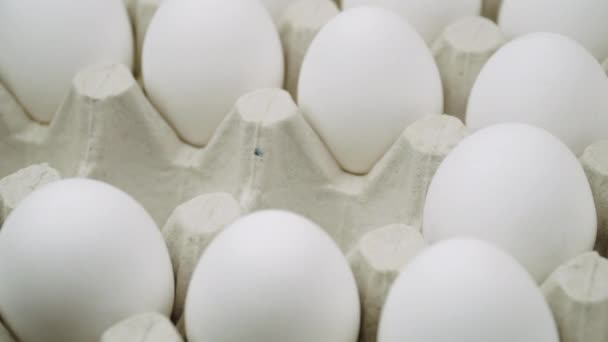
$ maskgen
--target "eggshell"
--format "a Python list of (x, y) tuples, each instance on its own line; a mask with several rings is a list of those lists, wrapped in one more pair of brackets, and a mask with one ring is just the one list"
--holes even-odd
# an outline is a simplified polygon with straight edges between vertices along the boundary
[(305, 117), (325, 142), (337, 160), (345, 170), (354, 173), (367, 173), (409, 124), (424, 116), (432, 114), (443, 114), (443, 94), (439, 73), (431, 53), (419, 35), (397, 15), (387, 10), (371, 7), (359, 7), (341, 13), (328, 22), (311, 43), (302, 66), (298, 88), (298, 98)]
[(123, 63), (130, 67), (133, 63), (134, 43), (127, 11), (122, 0), (56, 0), (50, 1), (28, 0), (0, 1), (0, 80), (16, 97), (33, 119), (43, 123), (49, 123), (70, 89), (72, 79), (79, 70), (90, 65), (105, 63)]
[(436, 342), (462, 342), (481, 341), (504, 342), (559, 342), (558, 333), (549, 308), (540, 290), (526, 272), (515, 260), (491, 245), (477, 240), (457, 239), (438, 244), (424, 251), (403, 270), (391, 289), (382, 313), (378, 338), (379, 342), (429, 341)]
[(353, 342), (357, 340), (359, 328), (359, 303), (355, 280), (344, 257), (334, 242), (316, 225), (304, 218), (287, 212), (277, 211), (262, 211), (247, 216), (237, 221), (220, 233), (203, 254), (193, 275), (186, 301), (185, 321), (188, 341), (193, 342), (211, 341), (234, 342), (239, 341), (262, 342), (286, 341), (297, 342), (323, 341), (342, 342)]
[(342, 0), (344, 10), (357, 6), (366, 5), (380, 6), (395, 11), (404, 17), (423, 37), (428, 44), (432, 44), (442, 31), (446, 27), (451, 23), (461, 18), (480, 14), (482, 6), (482, 0)]
[(118, 189), (97, 181), (81, 179), (71, 179), (52, 183), (41, 188), (23, 200), (9, 216), (0, 234), (0, 310), (4, 320), (22, 342), (48, 341), (76, 342), (97, 341), (106, 328), (137, 313), (153, 311), (169, 315), (173, 302), (173, 276), (168, 252), (161, 235), (153, 220), (138, 203)]
[(144, 43), (142, 58), (142, 75), (146, 91), (151, 101), (173, 126), (184, 140), (194, 145), (203, 146), (208, 142), (215, 129), (227, 114), (240, 96), (259, 88), (281, 87), (283, 80), (283, 55), (278, 32), (270, 16), (259, 1), (243, 0), (183, 0), (179, 1), (164, 1), (151, 21)]
[(608, 79), (597, 60), (582, 47), (572, 40), (561, 35), (550, 33), (533, 33), (517, 39), (505, 45), (488, 61), (481, 71), (473, 87), (469, 100), (467, 111), (467, 123), (470, 128), (476, 129), (501, 122), (524, 122), (544, 128), (564, 141), (577, 155), (582, 153), (585, 147), (602, 138), (608, 138)]
[(608, 1), (604, 0), (504, 0), (501, 7), (498, 22), (500, 26), (508, 35), (513, 37), (527, 33), (540, 31), (560, 33), (572, 38), (591, 51), (598, 61), (608, 57), (608, 26), (605, 21), (608, 16)]
[(474, 237), (495, 243), (520, 261), (539, 283), (563, 262), (593, 248), (596, 235), (596, 212), (590, 187), (581, 165), (565, 145), (544, 130), (524, 124), (505, 123), (483, 129), (463, 140), (442, 162), (429, 187), (423, 215), (423, 232), (427, 241), (434, 242), (455, 237)]

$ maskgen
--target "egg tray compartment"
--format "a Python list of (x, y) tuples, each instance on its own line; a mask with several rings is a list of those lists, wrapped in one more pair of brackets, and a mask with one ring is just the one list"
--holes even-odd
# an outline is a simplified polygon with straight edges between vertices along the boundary
[[(378, 318), (387, 291), (402, 267), (425, 245), (419, 230), (424, 197), (431, 178), (442, 159), (467, 133), (459, 119), (437, 115), (426, 117), (408, 127), (368, 175), (358, 176), (343, 172), (321, 140), (304, 119), (289, 94), (281, 90), (265, 89), (242, 96), (218, 128), (215, 135), (205, 148), (195, 148), (183, 142), (150, 103), (128, 69), (120, 65), (94, 66), (78, 74), (66, 99), (48, 126), (32, 121), (11, 94), (0, 84), (0, 178), (31, 164), (48, 163), (27, 168), (0, 182), (0, 222), (24, 195), (41, 184), (63, 177), (88, 177), (108, 182), (126, 191), (143, 204), (162, 228), (169, 247), (176, 277), (176, 306), (172, 317), (183, 333), (182, 309), (187, 286), (198, 257), (217, 232), (244, 213), (267, 208), (278, 208), (300, 213), (323, 226), (348, 255), (359, 286), (363, 311), (361, 340), (374, 341)], [(573, 262), (576, 267), (564, 265), (566, 277), (551, 277), (544, 286), (552, 289), (548, 296), (560, 328), (563, 341), (606, 341), (604, 326), (593, 323), (608, 319), (607, 298), (600, 285), (605, 284), (605, 259), (590, 253)], [(473, 18), (445, 35), (433, 47), (446, 89), (446, 107), (461, 108), (477, 72), (489, 57), (503, 42), (499, 33), (495, 32), (472, 44), (459, 40), (477, 29), (496, 30), (478, 18)], [(281, 25), (281, 36), (286, 55), (286, 88), (295, 94), (299, 67), (308, 45), (318, 30), (334, 14), (326, 1), (301, 1), (288, 10)], [(605, 253), (608, 237), (605, 226), (608, 215), (608, 143), (601, 142), (587, 149), (582, 160), (592, 185), (600, 219), (599, 250)], [(138, 333), (146, 341), (181, 341), (171, 322), (157, 314), (142, 314), (119, 323), (104, 335), (103, 341), (131, 341)], [(158, 1), (140, 0), (133, 15), (139, 18), (135, 30), (140, 40)], [(0, 342), (7, 335), (0, 325)], [(324, 6), (322, 18), (318, 17), (319, 5)]]

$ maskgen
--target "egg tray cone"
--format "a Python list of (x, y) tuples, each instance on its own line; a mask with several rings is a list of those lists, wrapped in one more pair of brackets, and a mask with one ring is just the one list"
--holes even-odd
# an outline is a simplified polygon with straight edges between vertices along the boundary
[[(408, 127), (368, 175), (351, 175), (341, 169), (322, 141), (305, 120), (289, 94), (277, 89), (258, 90), (240, 98), (205, 148), (196, 148), (182, 141), (151, 104), (128, 69), (119, 65), (92, 66), (75, 77), (71, 91), (50, 124), (42, 125), (31, 120), (13, 96), (0, 83), (0, 178), (16, 173), (0, 182), (0, 223), (25, 195), (39, 186), (63, 177), (87, 177), (105, 181), (126, 191), (144, 205), (161, 228), (169, 248), (176, 279), (176, 301), (172, 318), (183, 335), (183, 306), (190, 277), (199, 257), (214, 236), (239, 217), (251, 211), (268, 208), (286, 209), (306, 216), (325, 228), (348, 256), (358, 284), (363, 308), (361, 341), (373, 342), (381, 308), (389, 288), (399, 272), (425, 245), (419, 230), (426, 191), (435, 170), (446, 155), (467, 133), (459, 119), (443, 115), (428, 116)], [(446, 105), (455, 116), (464, 117), (464, 104), (477, 73), (494, 50), (504, 43), (501, 34), (480, 18), (466, 18), (458, 30), (448, 28), (433, 49), (443, 79), (453, 94), (446, 98)], [(338, 12), (329, 0), (303, 1), (287, 10), (279, 29), (286, 55), (287, 89), (295, 95), (299, 68), (307, 47), (324, 22)], [(597, 250), (604, 254), (608, 251), (607, 225), (608, 211), (608, 142), (599, 142), (587, 149), (581, 159), (591, 183), (600, 219)], [(103, 336), (103, 342), (142, 340), (147, 341), (181, 341), (170, 321), (153, 314), (143, 314), (118, 323)], [(559, 315), (560, 332), (569, 336), (602, 336), (601, 326), (580, 324), (587, 315)], [(132, 9), (139, 50), (148, 23), (158, 4), (158, 0), (134, 0)], [(564, 306), (552, 304), (574, 302), (580, 298), (575, 295), (546, 291), (557, 317)], [(598, 301), (595, 318), (606, 320), (608, 313), (606, 301)], [(466, 38), (481, 27), (487, 27), (487, 34), (472, 43)], [(323, 8), (322, 20), (301, 18), (301, 13), (316, 13), (315, 8)], [(0, 323), (0, 342), (14, 341)], [(580, 335), (580, 329), (599, 330)], [(572, 276), (584, 281), (589, 274)], [(568, 342), (594, 340), (563, 339)], [(557, 285), (544, 285), (549, 290)]]
[(495, 21), (496, 21), (498, 16), (501, 5), (503, 0), (483, 0), (482, 3), (482, 12), (483, 16)]
[(166, 317), (156, 313), (144, 313), (126, 319), (116, 324), (107, 330), (101, 337), (100, 342), (130, 342), (134, 341), (143, 342), (183, 342), (183, 339), (174, 326)]
[(562, 342), (600, 342), (608, 340), (608, 327), (605, 323), (608, 316), (608, 260), (600, 256), (595, 251), (578, 256), (562, 265), (543, 283), (542, 290), (550, 305), (558, 326)]

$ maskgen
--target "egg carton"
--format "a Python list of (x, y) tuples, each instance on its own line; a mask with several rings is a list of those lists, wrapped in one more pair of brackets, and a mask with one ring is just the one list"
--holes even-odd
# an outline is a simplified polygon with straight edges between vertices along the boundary
[(165, 317), (157, 313), (144, 313), (126, 319), (109, 328), (101, 337), (100, 342), (130, 342), (134, 341), (145, 342), (183, 342), (184, 340), (170, 321)]
[[(186, 291), (193, 271), (200, 256), (214, 237), (226, 227), (244, 214), (237, 200), (229, 193), (211, 193), (198, 196), (176, 208), (162, 229), (171, 257), (176, 279), (175, 305), (172, 317), (180, 331), (165, 317), (156, 313), (148, 313), (127, 318), (107, 330), (101, 338), (101, 342), (124, 342), (136, 340), (145, 342), (182, 341), (184, 330), (182, 317)], [(591, 251), (561, 265), (544, 283), (541, 288), (552, 310), (558, 326), (562, 342), (604, 342), (608, 336), (608, 327), (604, 324), (608, 314), (608, 260)], [(418, 228), (399, 224), (393, 224), (371, 230), (361, 237), (348, 256), (359, 290), (362, 309), (360, 341), (375, 341), (381, 310), (391, 285), (401, 270), (427, 246)], [(13, 204), (40, 186), (59, 179), (58, 173), (47, 165), (33, 165), (0, 181), (0, 199), (7, 194), (21, 194), (13, 197)], [(594, 194), (607, 187), (600, 183), (608, 174), (608, 142), (601, 142), (589, 148), (581, 160), (592, 180)], [(0, 342), (13, 342), (14, 340), (0, 322)], [(605, 217), (605, 208), (598, 213)], [(605, 228), (605, 220), (600, 222)]]
[(503, 0), (483, 0), (482, 3), (482, 12), (483, 16), (495, 21), (496, 21), (498, 16), (499, 10)]
[[(408, 127), (370, 172), (360, 177), (343, 171), (317, 134), (306, 121), (292, 99), (296, 93), (299, 67), (308, 46), (323, 24), (339, 12), (330, 0), (305, 0), (296, 3), (286, 11), (279, 27), (286, 57), (286, 87), (292, 94), (276, 89), (257, 90), (240, 98), (205, 148), (197, 148), (183, 142), (147, 99), (140, 85), (126, 67), (118, 65), (93, 66), (75, 76), (71, 91), (50, 124), (42, 125), (32, 120), (10, 93), (0, 83), (0, 178), (29, 165), (47, 163), (29, 167), (0, 182), (0, 216), (5, 217), (21, 198), (41, 184), (63, 177), (88, 177), (104, 181), (123, 189), (143, 204), (159, 225), (168, 244), (176, 278), (176, 301), (172, 319), (183, 334), (183, 306), (190, 277), (201, 253), (219, 231), (245, 213), (266, 208), (286, 209), (303, 215), (323, 226), (348, 256), (359, 287), (363, 312), (361, 340), (374, 342), (380, 311), (389, 288), (401, 269), (425, 246), (420, 232), (421, 214), (428, 185), (440, 162), (467, 133), (463, 123), (453, 116), (430, 115)], [(450, 26), (433, 47), (446, 92), (446, 109), (457, 117), (464, 118), (466, 100), (478, 72), (490, 55), (506, 41), (494, 24), (481, 18), (466, 18)], [(565, 288), (545, 292), (555, 312), (562, 336), (575, 336), (564, 340), (592, 342), (607, 328), (598, 325), (588, 326), (586, 322), (608, 318), (605, 301), (592, 292), (576, 293), (558, 275), (546, 289)], [(607, 253), (608, 183), (608, 143), (600, 142), (588, 148), (581, 159), (591, 183), (600, 219), (598, 251)], [(153, 314), (146, 314), (121, 321), (104, 335), (103, 341), (180, 341), (170, 321)], [(139, 48), (148, 23), (160, 0), (135, 0), (131, 9)], [(582, 275), (566, 265), (562, 273), (572, 273), (575, 280), (585, 284), (602, 284), (600, 273)], [(582, 308), (575, 317), (567, 313), (572, 304)], [(9, 340), (0, 323), (0, 341)], [(594, 306), (593, 317), (584, 309)], [(605, 260), (593, 255), (599, 265)], [(581, 335), (583, 329), (596, 331)]]
[[(164, 224), (173, 207), (201, 193), (221, 191), (233, 194), (247, 210), (275, 207), (292, 210), (312, 218), (327, 229), (345, 251), (370, 227), (396, 223), (419, 225), (420, 210), (430, 178), (441, 160), (466, 133), (461, 122), (449, 116), (429, 116), (409, 127), (368, 175), (356, 176), (343, 172), (321, 140), (304, 119), (287, 93), (279, 90), (260, 90), (242, 97), (217, 130), (215, 136), (205, 148), (197, 148), (183, 142), (150, 103), (129, 71), (118, 65), (92, 67), (75, 76), (71, 91), (49, 125), (42, 125), (32, 120), (6, 89), (0, 86), (0, 153), (5, 161), (0, 166), (0, 177), (29, 164), (47, 162), (63, 175), (95, 178), (115, 185), (128, 192), (145, 206), (159, 225)], [(447, 91), (446, 107), (461, 107), (469, 93), (476, 72), (502, 41), (493, 34), (478, 37), (479, 28), (492, 25), (480, 18), (471, 18), (454, 30), (448, 30), (435, 50)], [(287, 58), (287, 80), (297, 80), (297, 71), (308, 45), (325, 21), (338, 12), (331, 0), (307, 0), (295, 4), (286, 11), (280, 27)], [(158, 0), (139, 0), (135, 32), (143, 32)], [(466, 36), (477, 37), (471, 45)]]
[(0, 180), (0, 229), (5, 219), (21, 200), (31, 193), (35, 189), (61, 178), (57, 170), (50, 167), (46, 164), (40, 165), (32, 165)]

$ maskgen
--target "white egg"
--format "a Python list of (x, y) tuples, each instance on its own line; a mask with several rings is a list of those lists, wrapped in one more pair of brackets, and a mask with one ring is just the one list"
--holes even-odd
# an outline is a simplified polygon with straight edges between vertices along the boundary
[(475, 129), (501, 122), (521, 122), (536, 125), (547, 130), (561, 139), (577, 154), (581, 154), (586, 147), (597, 140), (608, 137), (608, 79), (598, 61), (582, 47), (572, 40), (561, 35), (550, 33), (533, 33), (514, 40), (496, 52), (482, 69), (473, 87), (469, 100), (466, 117), (468, 126)]
[(202, 256), (193, 274), (186, 300), (185, 321), (188, 340), (192, 342), (218, 341), (229, 342), (249, 341), (254, 342), (308, 342), (313, 341), (356, 342), (359, 330), (359, 303), (355, 280), (345, 259), (338, 247), (325, 232), (307, 219), (287, 212), (277, 211), (261, 211), (242, 218), (227, 228), (215, 238)]
[(261, 0), (263, 4), (267, 9), (270, 13), (276, 23), (278, 23), (282, 15), (287, 8), (294, 3), (302, 0)]
[(539, 283), (562, 263), (592, 248), (596, 237), (596, 212), (590, 187), (582, 167), (576, 158), (562, 142), (542, 129), (519, 123), (505, 123), (483, 129), (465, 139), (447, 156), (438, 169), (429, 187), (423, 214), (423, 233), (428, 242), (434, 242), (455, 237), (474, 237), (495, 243), (520, 261)]
[(512, 258), (491, 245), (477, 240), (455, 239), (432, 246), (415, 258), (401, 273), (391, 288), (382, 312), (377, 342), (403, 342), (407, 341), (434, 342), (470, 342), (474, 341), (511, 342), (559, 342), (557, 329), (550, 310), (540, 290), (522, 267)]
[(133, 62), (134, 47), (131, 26), (123, 0), (56, 0), (50, 1), (28, 0), (0, 0), (0, 80), (16, 97), (33, 119), (43, 123), (49, 123), (70, 89), (72, 79), (79, 70), (92, 65), (104, 63), (122, 63), (130, 67)]
[(92, 180), (71, 179), (52, 183), (41, 188), (25, 198), (9, 216), (0, 233), (0, 310), (4, 320), (22, 342), (72, 342), (97, 341), (106, 328), (136, 313), (156, 311), (168, 315), (172, 309), (174, 292), (173, 275), (168, 251), (159, 230), (152, 219), (140, 205), (125, 193), (109, 185)]
[(284, 70), (282, 48), (277, 30), (270, 16), (259, 1), (243, 0), (182, 0), (178, 1), (164, 1), (152, 19), (144, 42), (142, 60), (142, 75), (146, 91), (152, 102), (174, 127), (182, 138), (193, 145), (202, 146), (208, 142), (217, 127), (241, 95), (260, 88), (282, 87)]
[(403, 16), (423, 37), (428, 44), (432, 44), (435, 40), (448, 25), (457, 20), (465, 17), (479, 15), (482, 7), (482, 0), (342, 0), (342, 6), (345, 10), (352, 7), (364, 5), (371, 5), (384, 7), (392, 10)]
[(542, 31), (559, 33), (573, 38), (592, 52), (599, 61), (608, 57), (608, 26), (606, 19), (608, 15), (608, 1), (602, 0), (503, 0), (498, 20), (499, 26), (510, 36), (518, 36), (526, 33)]
[(359, 174), (367, 173), (385, 153), (409, 124), (424, 116), (443, 113), (443, 93), (439, 73), (431, 53), (420, 36), (404, 21), (397, 15), (387, 10), (371, 7), (359, 7), (341, 13), (326, 24), (313, 41), (304, 59), (299, 80), (298, 93), (299, 104), (306, 118), (325, 142), (337, 160), (346, 171)]

